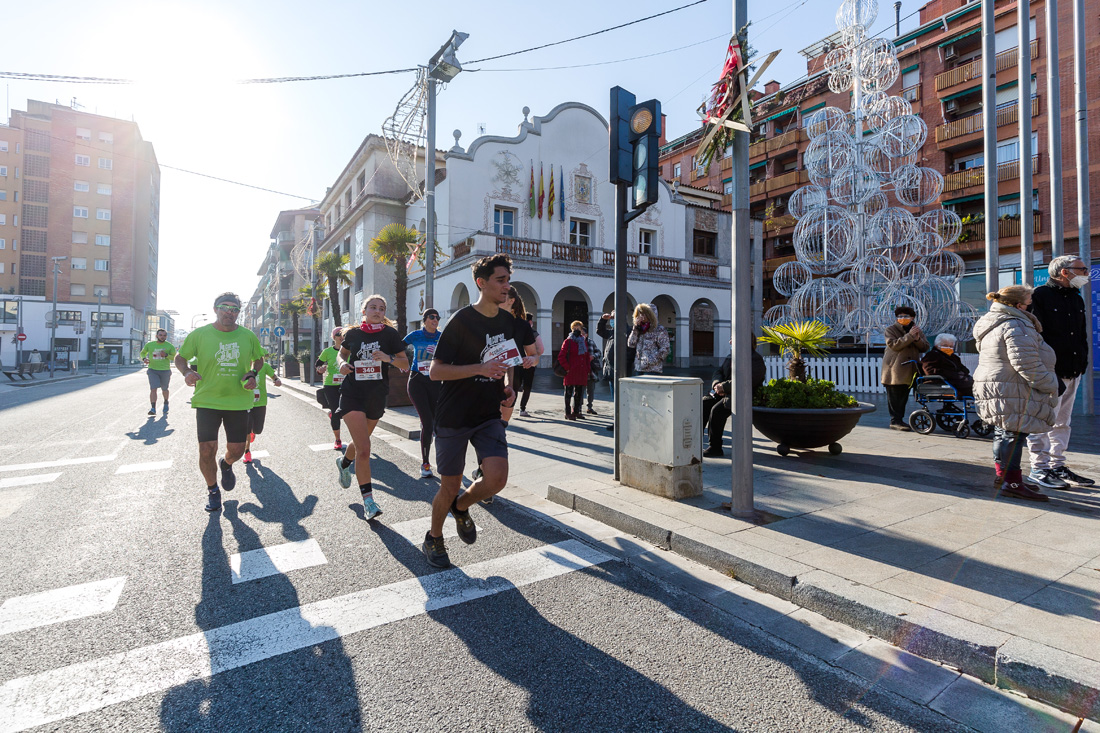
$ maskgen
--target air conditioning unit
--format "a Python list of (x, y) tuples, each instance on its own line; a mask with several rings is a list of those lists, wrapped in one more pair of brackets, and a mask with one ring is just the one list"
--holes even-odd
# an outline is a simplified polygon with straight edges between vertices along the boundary
[(944, 56), (945, 60), (955, 59), (958, 55), (954, 44), (948, 44), (944, 49)]
[(949, 113), (954, 113), (958, 111), (958, 104), (957, 100), (948, 100), (945, 105), (945, 111)]

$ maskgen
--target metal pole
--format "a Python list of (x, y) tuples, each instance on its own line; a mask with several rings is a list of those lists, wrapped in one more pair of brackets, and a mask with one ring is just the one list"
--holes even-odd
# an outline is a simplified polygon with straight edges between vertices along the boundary
[(894, 4), (895, 16), (895, 37), (900, 37), (900, 30), (901, 12), (902, 4), (901, 0), (897, 0)]
[[(614, 353), (614, 377), (615, 381), (614, 398), (614, 480), (620, 480), (621, 414), (621, 379), (627, 377), (626, 350), (626, 334), (632, 326), (633, 321), (629, 306), (627, 288), (627, 247), (628, 225), (625, 221), (628, 203), (628, 185), (620, 183), (615, 185), (616, 194), (615, 207), (616, 234), (615, 241), (614, 278), (615, 283), (613, 343)], [(628, 328), (623, 328), (624, 323), (628, 324)]]
[(1017, 10), (1018, 40), (1018, 113), (1020, 193), (1020, 230), (1021, 280), (1025, 284), (1034, 286), (1034, 266), (1032, 172), (1031, 113), (1030, 2), (1020, 1)]
[(94, 361), (94, 373), (98, 374), (99, 357), (102, 322), (102, 292), (97, 294), (97, 314), (95, 330), (96, 337)]
[[(426, 222), (427, 224), (425, 270), (425, 292), (424, 296), (425, 308), (434, 308), (434, 284), (435, 244), (438, 239), (435, 200), (435, 184), (436, 112), (436, 81), (431, 77), (429, 68), (425, 73), (427, 88), (427, 141), (425, 173), (425, 202), (427, 210)], [(405, 318), (407, 314), (401, 314), (401, 318)]]
[(313, 308), (311, 337), (310, 341), (309, 378), (308, 384), (314, 385), (316, 373), (314, 367), (318, 356), (317, 351), (320, 335), (319, 315), (316, 298), (316, 276), (314, 271), (316, 254), (317, 234), (318, 230), (316, 221), (314, 221), (310, 232), (310, 250), (309, 273), (311, 292), (311, 304)]
[(999, 291), (999, 234), (997, 216), (997, 185), (995, 108), (996, 100), (996, 80), (994, 10), (994, 0), (982, 1), (981, 18), (982, 44), (981, 42), (983, 85), (982, 117), (984, 146), (984, 171), (985, 181), (984, 198), (986, 285), (987, 292)]
[(1062, 182), (1062, 132), (1060, 90), (1057, 0), (1047, 0), (1045, 4), (1046, 50), (1046, 78), (1048, 113), (1047, 117), (1049, 178), (1050, 184), (1050, 219), (1052, 258), (1064, 255), (1063, 195)]
[(761, 333), (763, 309), (763, 273), (764, 269), (763, 246), (763, 223), (759, 221), (751, 221), (752, 233), (752, 332), (755, 336)]
[[(748, 518), (754, 517), (752, 435), (752, 418), (751, 353), (752, 304), (750, 298), (750, 265), (748, 169), (748, 132), (737, 130), (733, 134), (732, 157), (732, 184), (731, 329), (732, 334), (731, 357), (733, 379), (731, 383), (731, 512), (735, 517)], [(733, 34), (740, 34), (748, 23), (747, 0), (733, 0)]]
[[(1090, 231), (1091, 224), (1089, 172), (1088, 131), (1086, 87), (1085, 25), (1084, 0), (1075, 0), (1073, 17), (1074, 31), (1074, 72), (1078, 226), (1078, 256), (1090, 270), (1092, 265)], [(1080, 414), (1091, 416), (1095, 414), (1093, 372), (1095, 365), (1086, 371), (1082, 386)], [(1092, 349), (1092, 289), (1091, 280), (1081, 289), (1086, 307), (1085, 330), (1087, 348)]]
[(52, 259), (53, 263), (53, 272), (54, 276), (53, 289), (52, 309), (53, 315), (51, 325), (50, 350), (49, 356), (50, 372), (50, 377), (53, 378), (55, 371), (55, 348), (57, 319), (57, 284), (60, 267), (58, 259)]

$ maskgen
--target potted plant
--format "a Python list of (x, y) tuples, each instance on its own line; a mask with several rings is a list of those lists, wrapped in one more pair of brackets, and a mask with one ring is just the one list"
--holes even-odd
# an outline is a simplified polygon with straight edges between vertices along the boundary
[(792, 448), (809, 449), (826, 446), (833, 455), (841, 454), (842, 448), (838, 441), (853, 429), (862, 415), (875, 410), (874, 405), (859, 402), (849, 395), (837, 391), (833, 382), (806, 378), (806, 366), (801, 357), (803, 353), (814, 356), (827, 356), (824, 346), (834, 343), (826, 337), (828, 328), (818, 321), (805, 321), (763, 328), (764, 334), (758, 341), (778, 345), (788, 357), (788, 379), (775, 379), (755, 391), (753, 406), (753, 426), (769, 439), (776, 441), (779, 455), (787, 455)]

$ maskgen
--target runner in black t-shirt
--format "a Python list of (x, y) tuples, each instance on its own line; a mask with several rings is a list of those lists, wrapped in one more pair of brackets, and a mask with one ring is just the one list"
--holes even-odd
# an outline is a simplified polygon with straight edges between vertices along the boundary
[[(448, 567), (450, 563), (442, 536), (442, 528), (448, 512), (454, 516), (460, 539), (469, 545), (476, 540), (476, 529), (468, 509), (477, 502), (497, 493), (505, 486), (508, 474), (507, 445), (500, 407), (514, 404), (513, 367), (522, 363), (521, 348), (514, 340), (517, 332), (515, 316), (499, 307), (508, 298), (512, 264), (507, 254), (497, 254), (477, 261), (471, 269), (480, 295), (475, 303), (459, 310), (451, 316), (439, 340), (430, 370), (430, 378), (443, 383), (438, 405), (436, 423), (436, 456), (441, 485), (432, 505), (432, 523), (421, 549), (433, 567)], [(471, 443), (484, 472), (464, 493), (460, 493), (467, 448)]]
[[(404, 342), (385, 315), (387, 306), (385, 299), (380, 295), (372, 295), (365, 299), (362, 309), (364, 320), (361, 326), (346, 328), (337, 363), (340, 373), (346, 375), (341, 385), (340, 399), (337, 413), (347, 426), (352, 438), (347, 446), (344, 456), (337, 459), (341, 486), (350, 488), (353, 461), (365, 509), (366, 518), (371, 519), (383, 513), (373, 498), (370, 465), (370, 436), (386, 408), (390, 364), (405, 372), (409, 367)], [(362, 453), (365, 460), (355, 462), (357, 453)]]

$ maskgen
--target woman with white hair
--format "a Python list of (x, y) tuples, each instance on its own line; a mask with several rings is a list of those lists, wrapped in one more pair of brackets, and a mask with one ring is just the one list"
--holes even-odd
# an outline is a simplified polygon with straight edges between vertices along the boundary
[(933, 348), (921, 359), (920, 364), (923, 374), (927, 376), (941, 376), (955, 389), (959, 397), (972, 396), (974, 380), (969, 371), (955, 352), (957, 343), (956, 337), (949, 333), (941, 333), (935, 338)]
[(627, 341), (627, 346), (636, 349), (634, 367), (636, 372), (642, 374), (650, 373), (659, 374), (663, 371), (663, 363), (670, 350), (670, 341), (666, 330), (657, 321), (656, 311), (651, 304), (641, 303), (636, 306), (633, 315), (633, 327)]

